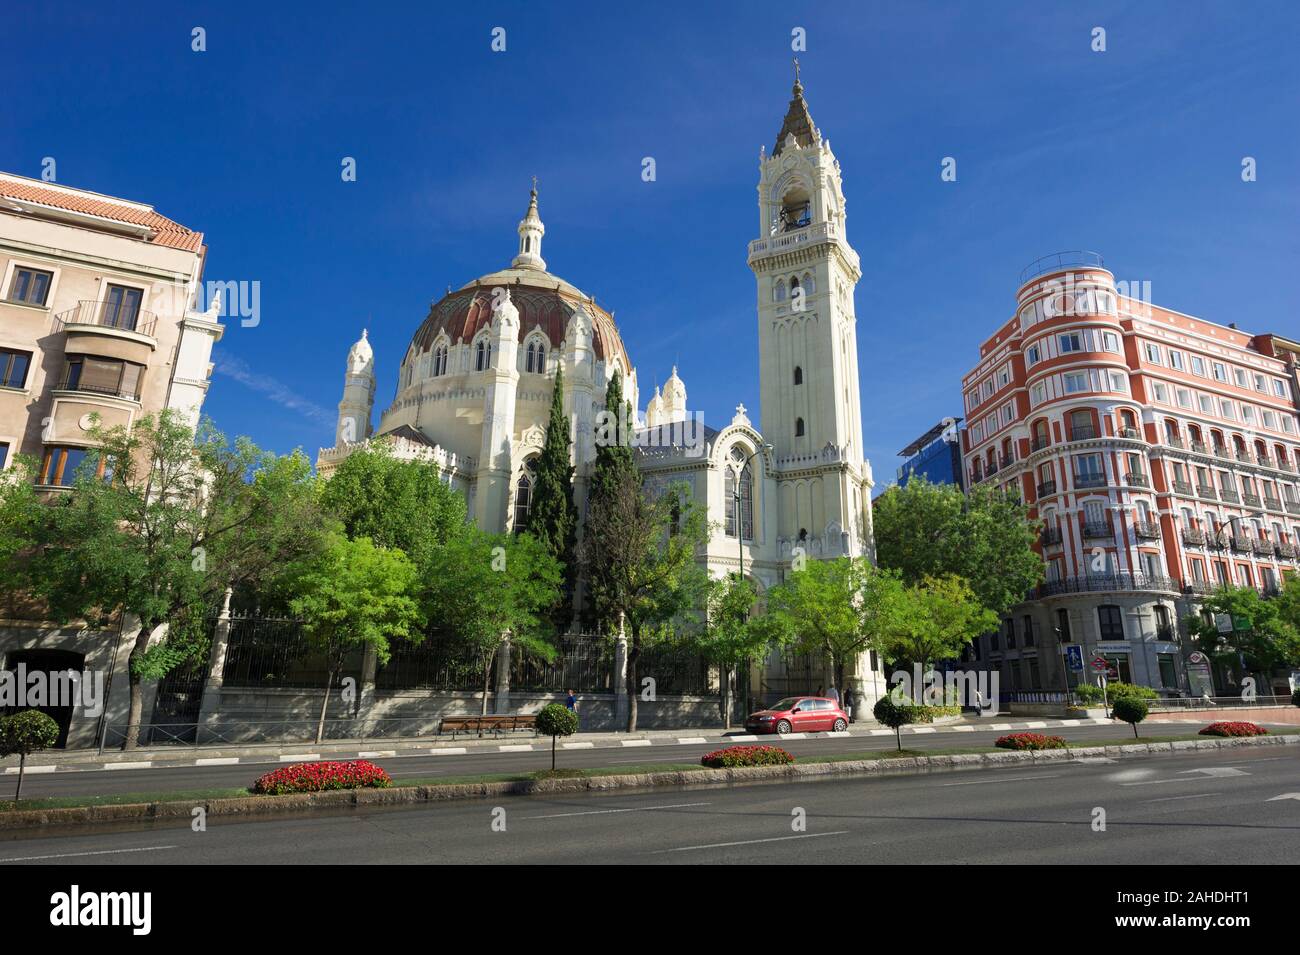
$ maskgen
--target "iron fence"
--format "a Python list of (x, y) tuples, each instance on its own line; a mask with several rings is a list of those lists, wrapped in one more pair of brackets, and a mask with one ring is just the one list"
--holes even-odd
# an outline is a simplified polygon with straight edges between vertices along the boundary
[(695, 651), (672, 644), (658, 644), (641, 650), (636, 665), (638, 682), (649, 676), (655, 680), (655, 690), (657, 694), (707, 694), (712, 692), (708, 662)]
[(377, 690), (395, 690), (418, 689), (480, 691), (484, 688), (484, 662), (476, 648), (457, 639), (450, 632), (434, 630), (428, 633), (420, 643), (401, 641), (394, 643), (389, 661), (377, 669), (375, 684)]
[[(295, 619), (237, 615), (231, 618), (226, 657), (222, 675), (223, 685), (231, 687), (268, 687), (318, 689), (324, 686), (329, 674), (325, 654), (311, 643), (303, 631), (301, 622)], [(358, 649), (345, 654), (341, 675), (360, 680), (363, 653)]]
[(570, 689), (580, 692), (611, 693), (615, 691), (614, 680), (615, 648), (612, 640), (595, 635), (577, 635), (563, 638), (558, 645), (556, 658), (549, 662), (536, 655), (518, 651), (512, 655), (510, 685), (512, 690), (561, 692)]

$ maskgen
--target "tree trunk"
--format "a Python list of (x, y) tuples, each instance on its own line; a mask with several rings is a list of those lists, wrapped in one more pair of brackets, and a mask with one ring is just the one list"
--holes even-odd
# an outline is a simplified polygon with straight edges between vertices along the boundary
[(24, 777), (25, 765), (25, 753), (20, 753), (20, 765), (14, 802), (17, 803), (21, 797), (21, 790)]
[(488, 696), (490, 688), (492, 671), (495, 658), (495, 654), (493, 654), (485, 665), (484, 670), (484, 680), (482, 694), (480, 716), (487, 716)]
[(636, 730), (638, 711), (637, 661), (639, 654), (639, 638), (634, 634), (627, 661), (626, 684), (628, 700), (628, 716), (627, 731), (632, 733)]
[(319, 713), (318, 725), (316, 735), (316, 743), (321, 743), (323, 739), (328, 703), (333, 681), (334, 673), (334, 667), (327, 665), (327, 675), (326, 684)]
[(556, 741), (557, 737), (553, 735), (552, 738), (552, 760), (551, 771), (554, 772), (556, 768)]
[(900, 753), (902, 751), (901, 742), (901, 724), (895, 727), (896, 731), (897, 748)]
[(723, 666), (721, 673), (722, 677), (721, 685), (722, 699), (722, 715), (725, 729), (731, 729), (732, 705), (731, 682), (732, 668)]
[(157, 625), (147, 625), (142, 621), (128, 660), (129, 703), (126, 728), (122, 746), (123, 750), (132, 750), (138, 746), (143, 713), (143, 690), (142, 681), (136, 671), (135, 664), (146, 652), (152, 635)]

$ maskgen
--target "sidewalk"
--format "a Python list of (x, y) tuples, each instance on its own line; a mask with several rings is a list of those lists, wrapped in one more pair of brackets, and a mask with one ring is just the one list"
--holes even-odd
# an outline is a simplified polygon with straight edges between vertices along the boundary
[[(27, 762), (27, 773), (46, 773), (60, 771), (103, 771), (309, 761), (320, 759), (368, 759), (413, 756), (459, 756), (476, 752), (497, 753), (542, 751), (550, 749), (550, 739), (527, 732), (518, 732), (497, 737), (343, 740), (314, 743), (273, 743), (238, 746), (180, 746), (143, 747), (127, 752), (117, 750), (100, 753), (93, 750), (51, 751), (31, 755)], [(642, 731), (581, 733), (560, 742), (560, 749), (613, 749), (677, 745), (725, 745), (760, 742), (776, 744), (781, 740), (892, 736), (895, 732), (872, 721), (853, 723), (847, 732), (792, 733), (785, 736), (745, 734), (743, 728), (708, 727)], [(949, 722), (903, 727), (903, 736), (948, 733), (999, 732), (1093, 725), (1113, 725), (1112, 719), (1052, 719), (1000, 722), (1006, 717), (963, 718)], [(0, 761), (6, 775), (17, 773), (17, 760), (13, 757)]]

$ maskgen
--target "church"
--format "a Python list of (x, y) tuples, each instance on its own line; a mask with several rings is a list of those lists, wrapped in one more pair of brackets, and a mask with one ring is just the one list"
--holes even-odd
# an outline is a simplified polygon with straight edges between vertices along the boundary
[[(398, 456), (427, 461), (466, 498), (471, 519), (486, 532), (517, 532), (527, 527), (532, 488), (532, 464), (542, 448), (557, 370), (563, 369), (563, 407), (572, 424), (576, 506), (584, 516), (595, 453), (596, 423), (612, 376), (621, 373), (624, 396), (636, 410), (635, 458), (649, 490), (683, 482), (705, 505), (712, 532), (704, 557), (714, 577), (741, 572), (762, 592), (781, 581), (797, 558), (872, 557), (871, 506), (872, 473), (863, 453), (854, 291), (861, 274), (858, 255), (848, 243), (840, 165), (812, 119), (796, 72), (792, 98), (771, 152), (759, 149), (758, 236), (748, 244), (747, 262), (755, 278), (762, 431), (742, 406), (719, 428), (688, 409), (686, 386), (675, 369), (642, 405), (636, 370), (611, 314), (570, 282), (547, 271), (536, 183), (517, 231), (517, 252), (508, 267), (478, 278), (438, 299), (414, 333), (398, 368), (395, 397), (372, 428), (376, 382), (375, 356), (364, 332), (348, 353), (334, 447), (319, 451), (317, 471), (327, 477), (349, 453), (375, 440), (387, 441)], [(790, 661), (775, 655), (751, 674), (749, 685), (769, 699), (832, 684), (821, 661)], [(885, 689), (873, 653), (859, 661), (851, 683), (867, 706)]]

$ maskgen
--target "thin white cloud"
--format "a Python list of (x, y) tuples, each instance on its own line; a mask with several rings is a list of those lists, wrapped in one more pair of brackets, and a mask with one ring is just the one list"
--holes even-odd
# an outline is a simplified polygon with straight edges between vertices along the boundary
[(218, 351), (214, 357), (214, 372), (234, 379), (250, 389), (265, 395), (273, 402), (287, 409), (300, 414), (312, 422), (333, 428), (336, 423), (335, 413), (303, 397), (290, 389), (281, 382), (267, 375), (253, 371), (242, 359)]

